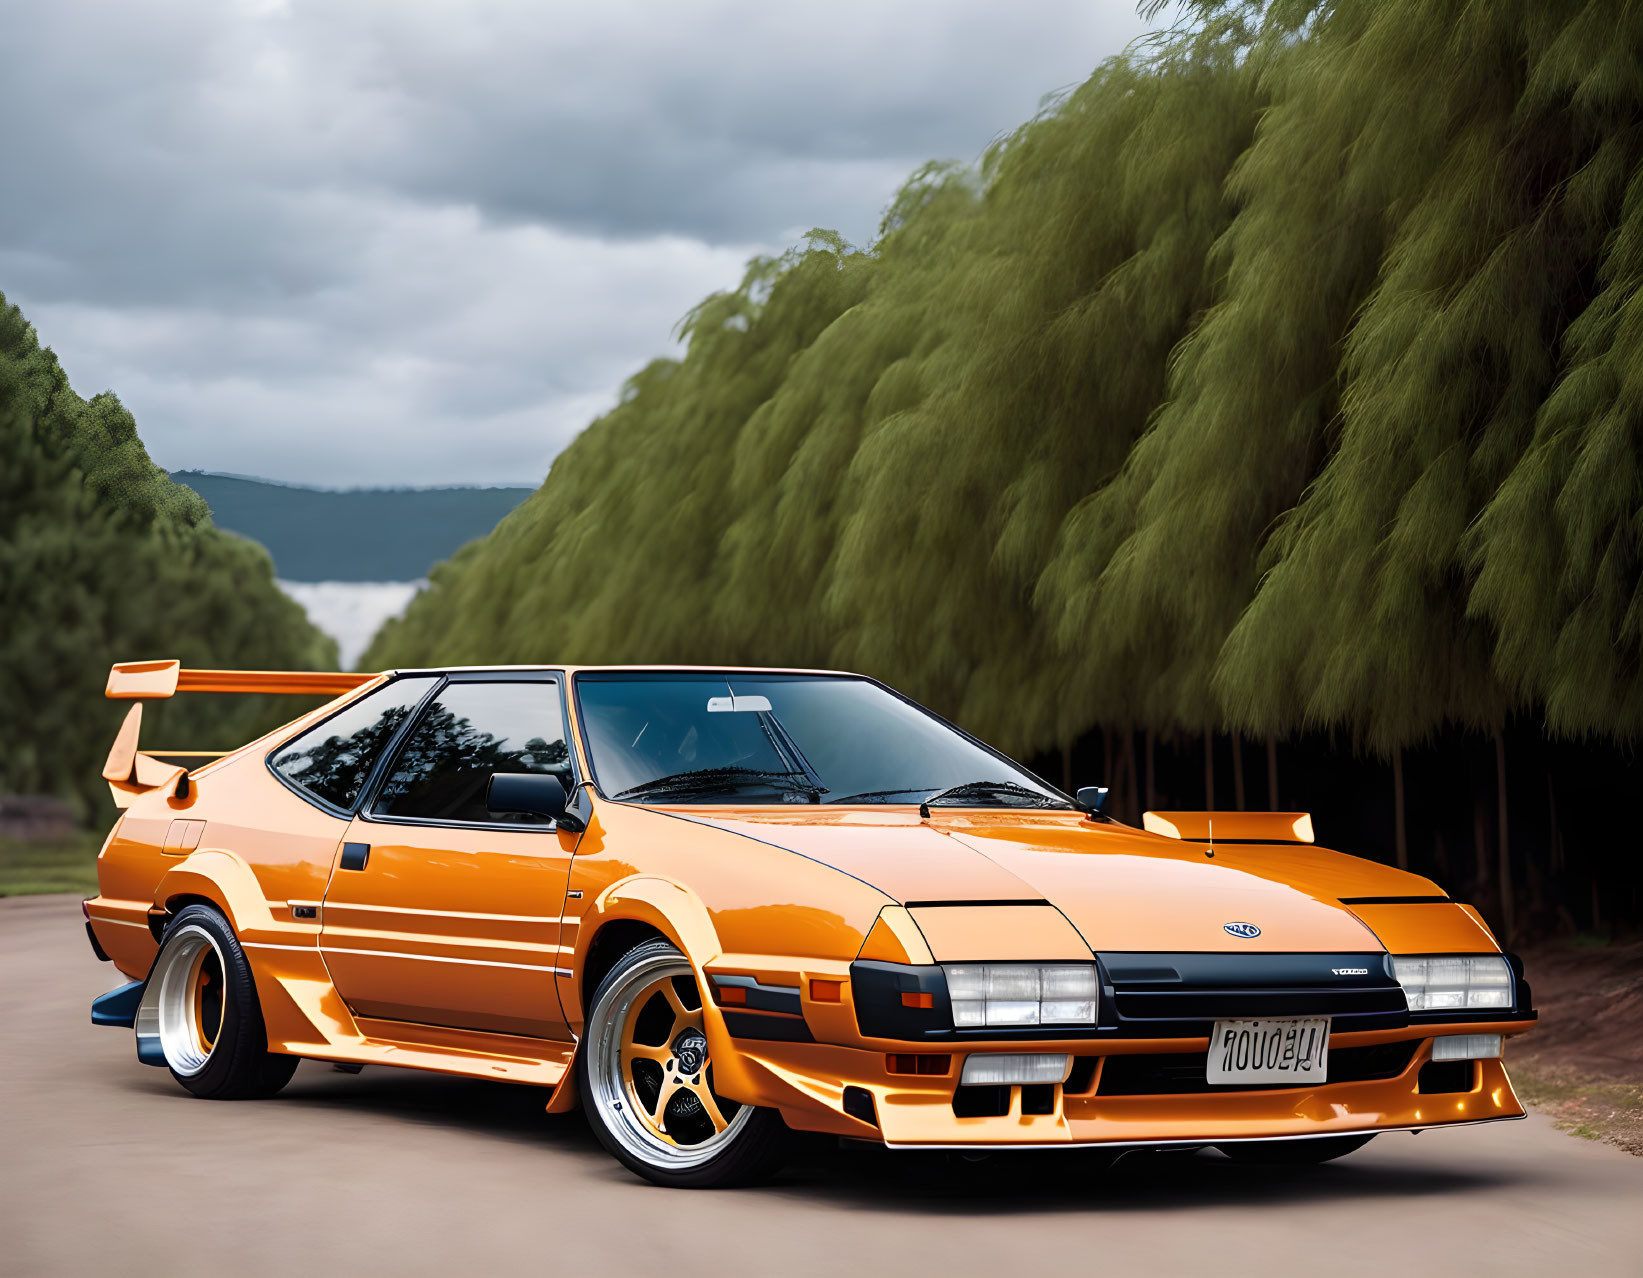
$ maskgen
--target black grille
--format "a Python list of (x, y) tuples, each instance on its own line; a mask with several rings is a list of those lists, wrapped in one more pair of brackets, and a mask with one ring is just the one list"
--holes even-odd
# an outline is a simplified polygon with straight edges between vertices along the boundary
[[(1274, 1090), (1297, 1086), (1293, 1084), (1252, 1085), (1245, 1087), (1211, 1086), (1206, 1079), (1207, 1053), (1187, 1053), (1116, 1055), (1106, 1057), (1095, 1093), (1100, 1096), (1162, 1095)], [(1421, 1040), (1414, 1040), (1330, 1050), (1326, 1077), (1330, 1084), (1395, 1078), (1407, 1069)]]
[(1107, 953), (1099, 955), (1107, 982), (1112, 1018), (1119, 1033), (1129, 1037), (1208, 1037), (1214, 1020), (1327, 1015), (1333, 1032), (1404, 1028), (1409, 1022), (1405, 996), (1388, 969), (1384, 954)]

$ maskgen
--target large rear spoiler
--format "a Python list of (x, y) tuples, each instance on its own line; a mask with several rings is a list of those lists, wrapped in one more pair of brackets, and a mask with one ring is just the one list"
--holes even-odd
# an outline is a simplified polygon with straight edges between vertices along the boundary
[(112, 666), (105, 690), (106, 698), (133, 701), (108, 756), (101, 776), (109, 783), (115, 804), (123, 809), (141, 794), (170, 785), (179, 798), (188, 796), (188, 767), (164, 762), (176, 758), (214, 759), (222, 756), (218, 751), (138, 750), (143, 701), (169, 698), (180, 692), (212, 692), (340, 696), (380, 677), (370, 673), (257, 671), (183, 669), (177, 659), (117, 663)]
[(111, 669), (104, 695), (110, 699), (140, 700), (169, 698), (179, 692), (267, 693), (338, 696), (378, 678), (373, 674), (334, 672), (241, 671), (198, 669), (182, 669), (178, 660), (118, 662)]

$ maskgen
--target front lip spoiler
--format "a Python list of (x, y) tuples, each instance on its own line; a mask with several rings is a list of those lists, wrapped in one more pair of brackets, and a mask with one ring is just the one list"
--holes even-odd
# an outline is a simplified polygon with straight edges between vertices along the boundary
[(1522, 1120), (1527, 1114), (1517, 1114), (1429, 1123), (1333, 1130), (1322, 1132), (1252, 1137), (1224, 1137), (1110, 1141), (946, 1143), (912, 1143), (878, 1142), (888, 1149), (912, 1152), (920, 1151), (985, 1153), (1058, 1151), (1100, 1149), (1126, 1150), (1216, 1146), (1224, 1144), (1323, 1139), (1401, 1131), (1417, 1132), (1432, 1129)]

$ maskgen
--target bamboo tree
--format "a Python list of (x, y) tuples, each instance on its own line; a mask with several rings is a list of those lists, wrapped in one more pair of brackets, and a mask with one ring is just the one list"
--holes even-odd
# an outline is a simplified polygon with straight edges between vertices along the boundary
[(1395, 863), (1399, 869), (1408, 869), (1408, 854), (1403, 761), (1403, 750), (1397, 747), (1392, 753), (1392, 767), (1394, 800)]
[(1496, 784), (1498, 811), (1497, 820), (1497, 840), (1499, 864), (1498, 877), (1502, 917), (1508, 942), (1515, 938), (1515, 888), (1509, 849), (1508, 798), (1504, 733), (1497, 731), (1494, 735), (1496, 766)]
[[(1268, 806), (1280, 806), (1277, 741), (1311, 731), (1392, 761), (1397, 861), (1410, 861), (1403, 752), (1457, 727), (1482, 737), (1544, 713), (1555, 732), (1634, 738), (1643, 719), (1643, 120), (1643, 9), (1570, 0), (1188, 1), (1181, 24), (1057, 98), (972, 167), (933, 163), (911, 177), (864, 248), (821, 230), (687, 316), (683, 358), (651, 364), (555, 463), (541, 490), (487, 538), (461, 551), (366, 655), (370, 665), (469, 660), (737, 660), (858, 667), (883, 676), (1014, 751), (1062, 750), (1098, 729), (1117, 811), (1155, 802), (1154, 741), (1204, 739), (1205, 804), (1214, 805), (1214, 733), (1233, 734), (1233, 802), (1245, 804), (1242, 738), (1266, 739)], [(1475, 819), (1478, 890), (1498, 880), (1502, 912), (1514, 902), (1504, 809), (1495, 846), (1482, 807)]]

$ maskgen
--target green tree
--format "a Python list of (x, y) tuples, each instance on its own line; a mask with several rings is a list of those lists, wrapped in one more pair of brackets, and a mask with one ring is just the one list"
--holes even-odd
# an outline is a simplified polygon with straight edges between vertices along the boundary
[[(0, 618), (0, 721), (16, 727), (0, 762), (0, 792), (57, 794), (75, 800), (87, 816), (111, 811), (98, 773), (123, 709), (101, 698), (109, 666), (116, 660), (162, 656), (205, 667), (322, 668), (335, 663), (335, 646), (311, 627), (299, 606), (278, 591), (266, 553), (253, 544), (215, 530), (198, 495), (174, 483), (148, 459), (130, 415), (111, 393), (83, 401), (16, 308), (0, 297)], [(145, 724), (144, 745), (202, 749), (231, 748), (289, 717), (292, 708), (265, 698), (188, 697), (156, 708)]]

